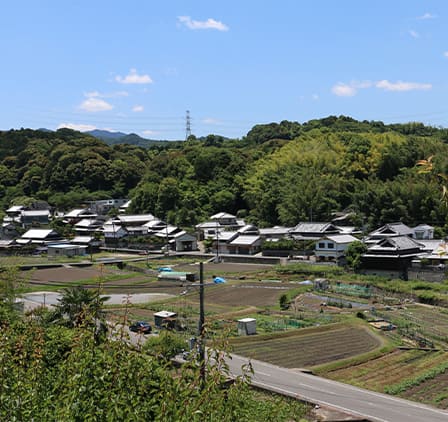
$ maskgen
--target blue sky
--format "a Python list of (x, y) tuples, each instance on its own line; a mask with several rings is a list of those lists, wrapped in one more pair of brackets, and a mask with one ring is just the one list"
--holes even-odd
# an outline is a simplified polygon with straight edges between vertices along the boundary
[(311, 119), (343, 114), (362, 120), (381, 120), (387, 122), (421, 121), (426, 124), (448, 127), (448, 2), (441, 0), (379, 0), (367, 2), (356, 0), (263, 0), (190, 1), (110, 0), (15, 0), (1, 3), (0, 45), (1, 60), (0, 73), (0, 129), (27, 127), (55, 129), (62, 126), (85, 130), (96, 128), (135, 133), (154, 139), (184, 139), (186, 110), (190, 110), (192, 133), (199, 137), (212, 133), (241, 139), (255, 124), (289, 120), (303, 122)]

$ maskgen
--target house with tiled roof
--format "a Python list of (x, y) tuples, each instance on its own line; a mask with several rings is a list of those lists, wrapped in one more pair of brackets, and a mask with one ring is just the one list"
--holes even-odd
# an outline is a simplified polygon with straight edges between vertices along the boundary
[(318, 240), (323, 237), (327, 235), (331, 235), (338, 234), (340, 231), (337, 226), (331, 223), (306, 222), (302, 222), (290, 230), (291, 236), (296, 240)]
[(420, 243), (405, 234), (400, 236), (394, 236), (386, 237), (369, 247), (366, 253), (362, 254), (362, 266), (365, 271), (370, 273), (381, 274), (388, 273), (392, 276), (397, 275), (403, 279), (407, 279), (408, 268), (411, 266), (412, 260), (426, 253), (426, 249), (424, 244)]

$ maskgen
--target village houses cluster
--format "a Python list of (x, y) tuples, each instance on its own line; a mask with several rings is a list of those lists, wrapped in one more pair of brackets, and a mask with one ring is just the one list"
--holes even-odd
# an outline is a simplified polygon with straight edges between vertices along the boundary
[[(434, 240), (434, 228), (424, 224), (411, 228), (400, 222), (387, 224), (367, 234), (363, 234), (358, 228), (339, 224), (337, 220), (325, 223), (309, 222), (299, 222), (295, 227), (283, 227), (259, 228), (225, 212), (214, 214), (210, 219), (195, 226), (195, 233), (189, 233), (151, 214), (127, 215), (130, 201), (125, 199), (108, 199), (88, 202), (84, 206), (65, 213), (57, 213), (47, 203), (40, 201), (29, 206), (19, 205), (8, 208), (0, 229), (0, 254), (29, 253), (33, 254), (48, 253), (48, 257), (61, 255), (72, 256), (90, 253), (102, 247), (134, 249), (147, 253), (151, 250), (185, 252), (194, 251), (211, 252), (222, 258), (227, 255), (258, 255), (283, 257), (319, 262), (345, 263), (345, 252), (350, 244), (360, 240), (366, 244), (367, 252), (362, 255), (363, 270), (381, 274), (391, 274), (406, 275), (407, 269), (418, 263), (424, 262), (440, 269), (444, 267), (448, 254), (446, 240)], [(282, 250), (275, 245), (286, 239), (303, 245), (303, 249)], [(70, 235), (65, 237), (54, 227), (68, 227)], [(59, 221), (59, 226), (50, 225), (50, 221)]]

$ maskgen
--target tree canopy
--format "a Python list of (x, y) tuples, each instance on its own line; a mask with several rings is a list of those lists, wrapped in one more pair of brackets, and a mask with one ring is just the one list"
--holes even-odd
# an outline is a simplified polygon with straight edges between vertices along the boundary
[(376, 121), (358, 121), (346, 116), (331, 116), (302, 123), (285, 121), (254, 126), (243, 139), (227, 139), (215, 135), (199, 138), (192, 136), (185, 142), (161, 142), (145, 149), (134, 145), (119, 144), (110, 146), (91, 136), (67, 129), (50, 132), (25, 129), (0, 132), (0, 204), (4, 210), (20, 197), (44, 200), (63, 211), (89, 200), (123, 197), (132, 199), (131, 212), (150, 212), (178, 225), (191, 226), (220, 211), (246, 216), (246, 221), (263, 226), (296, 224), (300, 221), (328, 221), (334, 212), (350, 208), (365, 225), (373, 226), (397, 220), (411, 225), (424, 222), (442, 228), (447, 224), (445, 205), (439, 201), (440, 195), (437, 180), (419, 171), (415, 164), (431, 156), (437, 157), (433, 164), (435, 173), (447, 174), (448, 165), (448, 130), (415, 123), (387, 125)]

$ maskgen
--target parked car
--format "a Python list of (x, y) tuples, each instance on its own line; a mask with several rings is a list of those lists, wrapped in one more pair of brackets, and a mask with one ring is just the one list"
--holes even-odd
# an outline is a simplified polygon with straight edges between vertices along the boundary
[(147, 334), (151, 333), (152, 329), (151, 325), (147, 322), (142, 321), (138, 321), (129, 326), (129, 330), (135, 332), (140, 333)]

